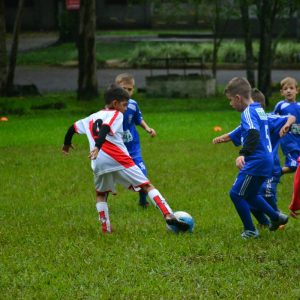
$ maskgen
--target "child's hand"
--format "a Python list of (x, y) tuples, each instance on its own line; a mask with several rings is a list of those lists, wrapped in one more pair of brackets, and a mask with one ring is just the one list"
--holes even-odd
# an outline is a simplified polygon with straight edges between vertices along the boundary
[(72, 145), (63, 145), (62, 150), (63, 154), (68, 155), (70, 150), (70, 149), (74, 149), (74, 146)]
[(289, 125), (285, 125), (280, 129), (279, 136), (282, 137), (287, 134), (290, 128), (290, 126)]
[(149, 128), (147, 131), (150, 135), (151, 137), (155, 137), (156, 136), (156, 132), (153, 128)]
[(224, 140), (223, 136), (219, 136), (215, 138), (214, 138), (212, 142), (214, 144), (216, 144), (224, 142)]
[(97, 158), (99, 151), (100, 150), (96, 147), (90, 152), (89, 157), (91, 160), (95, 160)]
[(241, 170), (244, 166), (245, 164), (245, 157), (243, 156), (239, 156), (238, 158), (237, 156), (236, 163), (237, 168)]

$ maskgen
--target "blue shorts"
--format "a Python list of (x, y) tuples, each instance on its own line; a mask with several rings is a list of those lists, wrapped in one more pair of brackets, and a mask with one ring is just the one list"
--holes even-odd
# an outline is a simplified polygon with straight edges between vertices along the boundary
[(300, 152), (298, 151), (292, 151), (288, 153), (287, 153), (285, 157), (285, 166), (288, 167), (296, 169), (298, 165), (298, 164), (297, 160), (300, 155)]
[(242, 197), (246, 200), (256, 197), (263, 183), (266, 179), (266, 178), (267, 177), (250, 175), (243, 173), (240, 172), (237, 177), (231, 189), (230, 193), (234, 193)]
[(280, 181), (280, 176), (273, 176), (264, 181), (259, 191), (259, 195), (263, 196), (265, 198), (271, 198), (275, 199), (276, 202), (277, 200), (277, 186)]

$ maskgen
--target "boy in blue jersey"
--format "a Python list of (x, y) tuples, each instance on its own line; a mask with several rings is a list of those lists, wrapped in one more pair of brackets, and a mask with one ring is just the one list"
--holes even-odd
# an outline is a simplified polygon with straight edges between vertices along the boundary
[[(278, 149), (280, 138), (286, 134), (289, 130), (291, 126), (295, 121), (295, 116), (280, 116), (272, 114), (267, 114), (270, 133), (270, 137), (272, 146), (272, 152), (274, 163), (272, 172), (272, 176), (266, 179), (262, 185), (260, 189), (258, 194), (262, 196), (274, 209), (278, 211), (277, 202), (277, 186), (280, 180), (281, 174), (281, 168), (279, 159), (278, 154)], [(230, 132), (222, 135), (213, 139), (213, 144), (214, 144), (232, 141), (236, 147), (241, 145), (241, 126), (238, 126), (237, 128)], [(258, 221), (260, 226), (269, 226), (269, 221), (267, 217), (261, 212), (251, 207), (251, 211)], [(254, 101), (260, 103), (263, 108), (265, 107), (265, 97), (258, 89), (254, 88), (251, 93), (251, 95)]]
[(244, 238), (258, 237), (259, 233), (252, 221), (250, 211), (250, 206), (255, 209), (264, 213), (271, 219), (269, 229), (273, 231), (278, 229), (280, 225), (284, 225), (289, 221), (287, 216), (273, 209), (258, 193), (264, 181), (272, 175), (273, 164), (272, 149), (267, 117), (263, 109), (259, 103), (255, 103), (251, 97), (251, 87), (247, 79), (235, 77), (226, 85), (225, 94), (229, 101), (231, 106), (239, 112), (241, 112), (241, 135), (242, 147), (236, 160), (236, 165), (240, 171), (230, 191), (230, 196), (239, 215), (244, 226), (244, 230), (241, 235)]
[[(151, 137), (155, 137), (156, 133), (154, 129), (149, 127), (147, 123), (143, 120), (142, 114), (137, 102), (133, 99), (129, 99), (127, 109), (124, 115), (123, 125), (124, 135), (123, 137), (124, 143), (130, 155), (136, 164), (146, 176), (147, 172), (145, 164), (142, 158), (140, 142), (138, 132), (136, 128), (137, 125), (141, 126)], [(131, 98), (134, 91), (135, 83), (134, 77), (130, 74), (126, 73), (123, 73), (118, 75), (115, 79), (115, 83), (120, 86), (128, 92)], [(149, 204), (146, 198), (147, 196), (143, 191), (139, 191), (139, 205), (144, 208), (147, 208)]]
[(277, 103), (274, 110), (274, 114), (285, 115), (291, 115), (295, 116), (296, 120), (295, 124), (292, 126), (292, 130), (286, 136), (281, 139), (280, 143), (282, 151), (285, 157), (285, 163), (282, 169), (282, 174), (294, 172), (297, 168), (297, 160), (300, 155), (300, 103), (295, 101), (298, 93), (298, 84), (295, 78), (287, 77), (280, 82), (281, 88), (281, 95), (285, 97), (285, 99)]

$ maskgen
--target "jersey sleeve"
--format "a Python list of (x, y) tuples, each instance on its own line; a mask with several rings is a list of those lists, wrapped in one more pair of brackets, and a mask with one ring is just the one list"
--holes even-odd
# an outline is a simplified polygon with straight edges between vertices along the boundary
[(137, 103), (136, 104), (136, 109), (134, 115), (133, 120), (135, 124), (136, 125), (140, 125), (142, 120), (143, 120), (142, 113)]
[(260, 126), (258, 122), (258, 118), (256, 118), (255, 113), (248, 108), (250, 107), (246, 108), (242, 114), (241, 120), (242, 126), (247, 132), (251, 129), (255, 129), (259, 131), (260, 131)]
[(82, 119), (75, 122), (74, 124), (75, 132), (79, 134), (87, 134), (86, 129), (86, 125), (84, 125), (89, 123), (89, 117), (86, 118)]
[(280, 116), (281, 112), (281, 105), (282, 101), (281, 101), (277, 103), (274, 109), (273, 113), (275, 114), (279, 114)]
[(241, 126), (239, 126), (233, 130), (229, 133), (229, 137), (231, 138), (232, 143), (236, 146), (240, 146), (241, 144)]
[(287, 121), (288, 120), (288, 116), (283, 116), (271, 114), (268, 114), (268, 122), (270, 133), (279, 133), (280, 130), (284, 125)]

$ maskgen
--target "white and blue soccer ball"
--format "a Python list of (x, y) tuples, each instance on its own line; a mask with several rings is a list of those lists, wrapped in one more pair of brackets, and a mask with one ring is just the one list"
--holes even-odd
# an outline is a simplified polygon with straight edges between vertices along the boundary
[[(183, 211), (176, 211), (175, 213), (174, 211), (174, 216), (179, 220), (187, 224), (188, 224), (189, 227), (187, 231), (185, 232), (189, 232), (192, 233), (194, 229), (195, 224), (194, 221), (193, 217), (188, 213)], [(168, 225), (167, 223), (167, 229), (176, 233), (179, 233), (180, 231), (177, 226), (172, 225)]]

